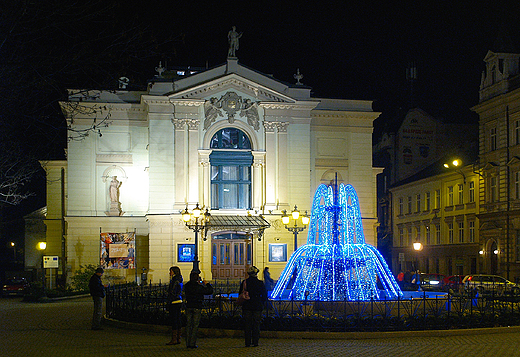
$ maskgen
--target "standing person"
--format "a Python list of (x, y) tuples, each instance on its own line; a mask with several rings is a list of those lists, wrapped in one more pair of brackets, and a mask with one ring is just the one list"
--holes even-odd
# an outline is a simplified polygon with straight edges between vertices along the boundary
[(270, 267), (265, 267), (263, 273), (265, 287), (267, 291), (272, 291), (275, 285), (274, 280), (270, 277), (269, 268)]
[(416, 270), (414, 275), (412, 277), (412, 284), (413, 284), (415, 289), (419, 291), (421, 291), (421, 287), (420, 272), (419, 270)]
[(184, 290), (186, 302), (186, 309), (185, 307), (187, 321), (186, 330), (186, 344), (187, 348), (197, 348), (196, 342), (198, 329), (203, 305), (204, 295), (208, 295), (213, 293), (213, 289), (211, 285), (205, 281), (201, 281), (198, 271), (192, 271), (190, 274), (190, 279), (184, 286)]
[(103, 299), (105, 296), (105, 288), (102, 283), (101, 277), (105, 271), (101, 268), (97, 268), (95, 272), (92, 276), (89, 281), (89, 290), (93, 300), (94, 304), (93, 316), (92, 321), (91, 330), (102, 330), (101, 326), (102, 310)]
[(404, 274), (401, 270), (397, 276), (397, 282), (400, 288), (403, 289)]
[(260, 331), (260, 326), (264, 305), (267, 300), (267, 292), (264, 283), (257, 278), (257, 276), (259, 269), (254, 266), (252, 266), (247, 269), (248, 278), (243, 281), (239, 290), (239, 295), (244, 289), (249, 292), (250, 299), (245, 301), (242, 307), (245, 327), (245, 347), (254, 346), (258, 346)]
[(169, 268), (170, 282), (168, 288), (167, 306), (169, 313), (172, 329), (172, 336), (171, 340), (166, 345), (175, 345), (180, 344), (181, 330), (181, 315), (182, 297), (181, 297), (183, 285), (183, 280), (179, 266), (173, 266)]
[(411, 287), (412, 274), (409, 269), (404, 273), (404, 277), (403, 286), (405, 290), (409, 290)]

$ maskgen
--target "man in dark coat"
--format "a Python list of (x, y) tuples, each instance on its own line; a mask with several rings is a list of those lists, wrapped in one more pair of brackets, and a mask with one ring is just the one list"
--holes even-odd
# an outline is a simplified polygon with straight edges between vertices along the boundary
[(102, 285), (101, 277), (105, 271), (101, 268), (97, 268), (95, 272), (90, 279), (89, 284), (90, 295), (92, 296), (94, 304), (92, 323), (91, 330), (102, 330), (101, 326), (102, 310), (103, 299), (105, 296), (105, 289), (103, 283)]
[(254, 346), (258, 346), (260, 331), (260, 327), (262, 315), (262, 311), (267, 300), (267, 292), (264, 283), (257, 278), (257, 276), (259, 269), (254, 266), (252, 266), (247, 269), (248, 278), (243, 281), (240, 287), (239, 294), (245, 289), (249, 292), (250, 299), (245, 301), (242, 307), (245, 329), (244, 333), (245, 335), (245, 347)]
[(190, 280), (185, 284), (183, 289), (186, 301), (185, 312), (187, 321), (186, 328), (186, 344), (187, 348), (197, 348), (196, 342), (198, 329), (204, 300), (204, 295), (209, 295), (213, 293), (213, 287), (205, 281), (201, 281), (198, 271), (192, 271), (190, 274)]

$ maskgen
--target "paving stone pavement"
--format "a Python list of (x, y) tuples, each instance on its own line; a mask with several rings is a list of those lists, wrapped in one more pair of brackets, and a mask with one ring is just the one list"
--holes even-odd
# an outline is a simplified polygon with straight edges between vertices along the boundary
[(42, 304), (24, 303), (16, 298), (1, 298), (0, 303), (0, 356), (72, 356), (76, 357), (89, 356), (222, 356), (226, 357), (245, 356), (311, 356), (315, 357), (328, 356), (457, 356), (520, 356), (520, 328), (480, 329), (472, 332), (450, 333), (445, 336), (437, 333), (417, 333), (409, 332), (397, 334), (373, 333), (369, 335), (354, 335), (344, 334), (338, 339), (319, 338), (307, 339), (298, 338), (298, 334), (293, 334), (288, 338), (261, 338), (259, 347), (245, 348), (241, 338), (202, 338), (198, 340), (198, 350), (187, 350), (183, 344), (176, 346), (165, 346), (168, 339), (166, 333), (154, 331), (142, 331), (114, 326), (106, 326), (102, 332), (89, 330), (93, 304), (89, 298), (82, 298)]

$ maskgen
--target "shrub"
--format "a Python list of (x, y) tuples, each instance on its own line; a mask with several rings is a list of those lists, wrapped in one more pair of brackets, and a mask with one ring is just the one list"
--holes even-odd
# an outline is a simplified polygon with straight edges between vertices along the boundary
[(89, 291), (89, 281), (91, 277), (95, 272), (96, 266), (90, 264), (88, 265), (80, 265), (80, 268), (74, 272), (74, 274), (71, 278), (71, 285), (72, 289), (76, 291), (87, 292)]

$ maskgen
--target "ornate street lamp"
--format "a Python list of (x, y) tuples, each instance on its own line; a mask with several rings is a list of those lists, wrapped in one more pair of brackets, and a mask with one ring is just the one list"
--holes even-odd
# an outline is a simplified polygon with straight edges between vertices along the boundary
[[(290, 220), (290, 216), (287, 215), (287, 210), (282, 210), (283, 214), (281, 218), (282, 222), (285, 226), (286, 229), (294, 234), (294, 250), (296, 251), (298, 243), (297, 242), (298, 233), (299, 233), (305, 230), (310, 221), (310, 217), (308, 217), (306, 210), (304, 216), (300, 216), (300, 213), (295, 204), (294, 210), (290, 213), (294, 221), (294, 226), (288, 227)], [(298, 219), (301, 218), (301, 222), (303, 226), (298, 226)]]
[(188, 211), (188, 206), (182, 213), (182, 217), (184, 222), (187, 227), (195, 232), (195, 248), (193, 264), (193, 271), (196, 271), (200, 273), (199, 265), (198, 252), (198, 233), (204, 230), (204, 228), (208, 225), (210, 221), (211, 215), (208, 210), (203, 214), (201, 209), (199, 208), (199, 204), (197, 203), (191, 214)]

